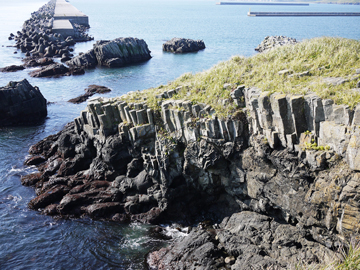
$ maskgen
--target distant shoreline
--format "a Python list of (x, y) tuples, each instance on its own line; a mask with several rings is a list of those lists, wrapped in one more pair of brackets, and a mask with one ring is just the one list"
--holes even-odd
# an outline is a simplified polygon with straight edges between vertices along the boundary
[(259, 4), (262, 3), (272, 4), (276, 5), (277, 3), (280, 4), (294, 4), (292, 5), (299, 4), (332, 4), (351, 5), (360, 5), (360, 0), (355, 0), (354, 2), (350, 2), (332, 1), (293, 1), (289, 0), (285, 1), (268, 1), (264, 0), (242, 1), (233, 1), (230, 0), (226, 1), (221, 1), (215, 4), (224, 3), (229, 3), (233, 2), (234, 4), (237, 3), (244, 3), (249, 2), (250, 4), (259, 3)]

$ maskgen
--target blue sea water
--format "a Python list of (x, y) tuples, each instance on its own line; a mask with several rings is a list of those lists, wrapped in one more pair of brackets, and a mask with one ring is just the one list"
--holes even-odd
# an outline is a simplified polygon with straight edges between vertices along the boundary
[[(144, 39), (152, 52), (152, 59), (145, 63), (117, 69), (99, 68), (87, 71), (87, 75), (57, 78), (30, 78), (27, 70), (11, 73), (0, 73), (0, 86), (25, 78), (33, 85), (37, 85), (45, 97), (54, 104), (48, 106), (49, 115), (44, 123), (34, 127), (0, 128), (0, 269), (144, 269), (144, 257), (149, 250), (162, 246), (163, 242), (152, 237), (148, 232), (149, 226), (135, 224), (127, 226), (109, 222), (93, 221), (88, 219), (76, 220), (55, 220), (28, 209), (26, 204), (36, 195), (32, 188), (21, 186), (20, 176), (35, 170), (22, 166), (30, 146), (48, 135), (56, 133), (68, 122), (77, 117), (87, 104), (72, 105), (66, 101), (80, 95), (89, 84), (104, 85), (111, 88), (112, 92), (104, 96), (117, 96), (133, 90), (140, 90), (165, 84), (186, 72), (197, 72), (205, 70), (220, 62), (228, 59), (234, 55), (250, 56), (255, 54), (254, 48), (268, 35), (285, 35), (300, 40), (322, 36), (342, 37), (360, 40), (360, 17), (247, 17), (249, 9), (253, 11), (299, 11), (360, 12), (360, 6), (312, 4), (308, 7), (296, 6), (223, 6), (215, 5), (215, 1), (201, 0), (156, 0), (152, 1), (140, 0), (71, 0), (70, 3), (89, 16), (91, 28), (89, 32), (96, 40), (130, 36)], [(20, 63), (24, 55), (19, 52), (15, 54), (14, 42), (7, 39), (10, 33), (21, 29), (23, 22), (36, 10), (47, 2), (40, 0), (0, 0), (0, 67)], [(205, 40), (206, 49), (197, 53), (178, 55), (162, 52), (162, 43), (174, 37), (182, 37)], [(93, 42), (75, 44), (75, 53), (86, 51), (92, 47)]]

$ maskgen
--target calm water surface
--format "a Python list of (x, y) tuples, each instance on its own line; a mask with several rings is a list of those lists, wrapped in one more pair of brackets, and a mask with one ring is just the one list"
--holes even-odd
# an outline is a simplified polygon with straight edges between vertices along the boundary
[[(300, 40), (320, 36), (332, 36), (360, 39), (360, 17), (313, 17), (255, 18), (246, 16), (250, 6), (216, 6), (215, 1), (197, 0), (193, 1), (165, 0), (146, 1), (142, 0), (125, 1), (121, 0), (71, 0), (72, 4), (89, 16), (91, 28), (90, 33), (96, 40), (130, 36), (145, 39), (154, 57), (146, 63), (119, 69), (100, 68), (88, 71), (86, 75), (52, 79), (30, 78), (27, 70), (14, 73), (0, 73), (0, 87), (10, 82), (27, 78), (32, 85), (37, 85), (48, 100), (55, 103), (48, 107), (49, 115), (44, 123), (35, 127), (7, 128), (0, 129), (0, 269), (144, 269), (144, 257), (148, 251), (164, 244), (149, 235), (147, 226), (136, 224), (126, 226), (108, 222), (92, 221), (87, 219), (77, 220), (55, 220), (28, 209), (27, 204), (35, 195), (34, 189), (20, 185), (20, 176), (35, 170), (23, 166), (29, 147), (46, 136), (57, 132), (68, 122), (79, 115), (85, 104), (75, 105), (66, 101), (80, 95), (89, 84), (105, 85), (113, 90), (107, 97), (116, 96), (135, 90), (139, 90), (165, 84), (186, 72), (200, 72), (234, 55), (249, 56), (255, 54), (254, 49), (267, 35), (285, 35)], [(19, 52), (14, 54), (13, 42), (6, 40), (10, 33), (20, 30), (23, 22), (46, 1), (36, 0), (0, 0), (0, 67), (15, 64), (21, 64), (21, 59), (24, 55)], [(204, 51), (182, 55), (176, 55), (162, 52), (161, 47), (163, 42), (174, 37), (183, 37), (204, 40), (207, 47)], [(360, 12), (360, 6), (332, 5), (310, 5), (309, 7), (265, 6), (253, 6), (251, 11), (299, 11)], [(92, 47), (92, 42), (76, 44), (75, 53), (86, 51)]]

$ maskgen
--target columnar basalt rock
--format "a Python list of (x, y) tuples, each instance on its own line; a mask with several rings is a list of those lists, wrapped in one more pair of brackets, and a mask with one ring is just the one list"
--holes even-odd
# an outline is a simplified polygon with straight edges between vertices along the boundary
[(232, 269), (247, 269), (248, 265), (288, 269), (289, 265), (301, 258), (307, 263), (326, 260), (343, 239), (359, 230), (360, 207), (355, 201), (359, 195), (358, 130), (359, 110), (341, 106), (312, 94), (303, 96), (264, 92), (257, 88), (235, 86), (230, 96), (238, 106), (238, 114), (227, 118), (219, 118), (211, 107), (205, 104), (194, 104), (187, 100), (176, 100), (170, 97), (188, 88), (181, 87), (157, 94), (158, 109), (150, 109), (144, 100), (133, 102), (125, 101), (126, 97), (106, 99), (102, 98), (91, 100), (75, 121), (58, 134), (47, 138), (32, 147), (30, 151), (34, 158), (28, 162), (41, 162), (45, 157), (45, 163), (38, 165), (39, 173), (23, 177), (23, 184), (36, 186), (38, 196), (30, 202), (30, 207), (51, 215), (72, 216), (88, 215), (95, 218), (106, 218), (122, 222), (137, 221), (152, 223), (175, 221), (188, 224), (208, 219), (213, 223), (222, 224), (196, 229), (181, 242), (151, 254), (148, 262), (153, 269), (173, 268), (178, 269), (196, 267), (187, 257), (199, 257), (198, 269), (215, 269), (225, 266)]
[(43, 96), (40, 91), (37, 87), (33, 87), (25, 78), (24, 80), (17, 82), (11, 82), (6, 86), (0, 88), (0, 127), (8, 126), (21, 125), (29, 125), (38, 123), (45, 119), (47, 115), (47, 104), (46, 100)]

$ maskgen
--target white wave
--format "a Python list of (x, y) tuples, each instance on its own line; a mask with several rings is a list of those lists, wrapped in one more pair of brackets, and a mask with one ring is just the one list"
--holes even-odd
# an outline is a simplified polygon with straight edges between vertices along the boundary
[(165, 235), (174, 239), (177, 239), (182, 238), (188, 235), (189, 234), (189, 230), (188, 227), (182, 227), (177, 224), (172, 224), (172, 225), (164, 227), (164, 233)]

